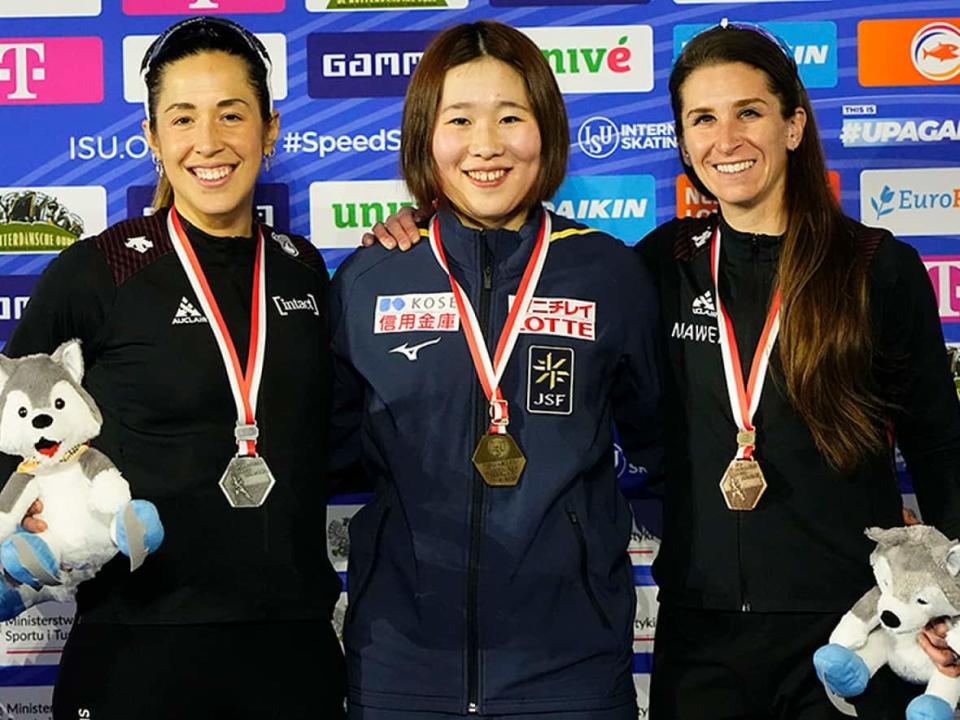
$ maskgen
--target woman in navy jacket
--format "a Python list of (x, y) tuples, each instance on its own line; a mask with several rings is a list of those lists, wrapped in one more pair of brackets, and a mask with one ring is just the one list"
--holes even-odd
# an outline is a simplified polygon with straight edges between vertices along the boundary
[(332, 342), (338, 364), (334, 427), (342, 427), (339, 465), (360, 455), (377, 493), (350, 523), (349, 609), (344, 632), (348, 661), (350, 718), (372, 720), (463, 716), (512, 718), (540, 712), (570, 720), (631, 720), (637, 716), (632, 671), (635, 593), (632, 569), (626, 550), (632, 522), (611, 462), (615, 416), (626, 451), (641, 461), (657, 433), (656, 303), (651, 285), (636, 256), (611, 237), (547, 212), (541, 205), (563, 181), (569, 134), (562, 97), (541, 51), (521, 32), (497, 23), (480, 22), (447, 29), (431, 42), (410, 83), (403, 117), (401, 165), (415, 200), (438, 211), (421, 229), (424, 239), (411, 253), (392, 253), (380, 247), (359, 250), (338, 270), (331, 293)]

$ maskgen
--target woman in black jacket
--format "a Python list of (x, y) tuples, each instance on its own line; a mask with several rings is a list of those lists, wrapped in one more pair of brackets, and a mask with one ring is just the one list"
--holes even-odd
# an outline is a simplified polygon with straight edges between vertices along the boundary
[[(269, 91), (269, 57), (258, 39), (240, 26), (220, 18), (196, 17), (174, 24), (151, 45), (142, 64), (149, 97), (144, 128), (159, 174), (154, 215), (124, 221), (67, 249), (45, 271), (6, 350), (12, 356), (51, 351), (66, 339), (81, 338), (87, 369), (84, 383), (105, 416), (102, 433), (94, 442), (124, 472), (134, 495), (154, 501), (167, 530), (164, 545), (136, 574), (114, 560), (78, 590), (76, 621), (62, 655), (53, 701), (55, 720), (168, 720), (172, 718), (341, 718), (345, 686), (343, 656), (329, 619), (341, 585), (328, 561), (323, 530), (326, 496), (323, 473), (330, 402), (331, 365), (325, 311), (328, 276), (318, 251), (305, 240), (264, 227), (254, 216), (253, 191), (263, 159), (271, 154), (279, 130)], [(232, 472), (239, 465), (256, 466), (255, 477)], [(298, 309), (279, 312), (282, 301)]]

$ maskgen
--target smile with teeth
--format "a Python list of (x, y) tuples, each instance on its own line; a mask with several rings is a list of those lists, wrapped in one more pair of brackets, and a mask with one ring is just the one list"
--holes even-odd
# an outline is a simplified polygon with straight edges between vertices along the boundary
[(214, 181), (222, 179), (231, 173), (233, 168), (230, 166), (219, 166), (221, 167), (211, 168), (196, 167), (191, 170), (199, 179), (207, 181)]
[(714, 167), (718, 172), (726, 174), (732, 174), (744, 171), (748, 169), (754, 165), (756, 161), (754, 160), (747, 160), (735, 163), (715, 164)]
[(479, 182), (492, 182), (502, 179), (508, 172), (502, 168), (497, 170), (487, 171), (481, 171), (477, 170), (473, 171), (466, 171), (466, 174), (472, 179)]

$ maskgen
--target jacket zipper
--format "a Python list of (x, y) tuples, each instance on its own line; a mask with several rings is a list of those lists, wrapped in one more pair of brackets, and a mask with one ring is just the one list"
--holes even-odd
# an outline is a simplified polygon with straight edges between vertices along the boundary
[[(748, 594), (747, 582), (742, 553), (742, 521), (743, 517), (742, 513), (738, 513), (737, 518), (737, 534), (738, 556), (740, 591), (740, 597), (741, 603), (740, 608), (741, 612), (746, 613), (751, 612), (751, 605)], [(751, 237), (751, 256), (754, 279), (756, 279), (759, 269), (759, 258), (760, 248), (758, 236), (754, 234)]]
[[(467, 714), (477, 714), (479, 710), (479, 632), (478, 623), (479, 559), (484, 497), (484, 482), (478, 472), (474, 470), (470, 518), (470, 539), (467, 588), (467, 667), (468, 687)], [(482, 272), (482, 283), (480, 297), (478, 322), (485, 336), (489, 338), (490, 311), (493, 271), (491, 254), (486, 243), (485, 233), (481, 230), (478, 241)], [(478, 439), (486, 431), (489, 423), (488, 400), (478, 382), (476, 395), (475, 435)]]

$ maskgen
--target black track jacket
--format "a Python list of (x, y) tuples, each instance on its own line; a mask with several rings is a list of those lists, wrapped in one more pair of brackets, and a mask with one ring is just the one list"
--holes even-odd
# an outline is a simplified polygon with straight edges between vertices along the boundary
[[(266, 354), (256, 416), (260, 431), (258, 451), (268, 463), (277, 482), (262, 508), (231, 509), (217, 482), (237, 449), (233, 435), (236, 413), (223, 362), (212, 333), (170, 241), (164, 211), (152, 217), (128, 220), (110, 227), (99, 236), (76, 243), (51, 262), (35, 290), (22, 319), (5, 350), (11, 356), (53, 351), (64, 339), (81, 338), (87, 367), (84, 382), (105, 416), (102, 432), (93, 444), (111, 458), (130, 483), (133, 496), (155, 502), (167, 531), (163, 545), (132, 575), (127, 560), (118, 556), (78, 589), (78, 613), (84, 622), (147, 623), (199, 623), (329, 618), (341, 585), (326, 554), (324, 474), (330, 397), (331, 366), (326, 323), (327, 274), (319, 252), (301, 237), (282, 235), (265, 226), (267, 317)], [(216, 238), (184, 224), (234, 340), (242, 364), (246, 362), (255, 238)]]
[[(873, 545), (863, 534), (865, 526), (902, 526), (900, 494), (891, 451), (878, 455), (845, 478), (832, 469), (817, 450), (808, 428), (785, 398), (777, 346), (773, 351), (768, 375), (754, 423), (758, 429), (756, 456), (770, 485), (754, 512), (729, 511), (718, 485), (736, 450), (736, 430), (724, 381), (709, 260), (710, 236), (719, 218), (710, 218), (673, 220), (655, 230), (637, 246), (658, 281), (668, 356), (665, 384), (667, 467), (664, 538), (654, 569), (662, 603), (693, 608), (771, 612), (845, 612), (874, 582), (867, 558)], [(948, 371), (943, 337), (930, 282), (915, 250), (884, 231), (856, 225), (869, 261), (869, 294), (878, 392), (897, 409), (890, 416), (893, 432), (911, 473), (924, 519), (955, 539), (960, 533), (960, 408)], [(721, 224), (720, 293), (734, 326), (746, 377), (765, 320), (780, 248), (780, 238), (743, 234)]]

